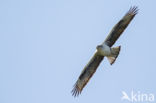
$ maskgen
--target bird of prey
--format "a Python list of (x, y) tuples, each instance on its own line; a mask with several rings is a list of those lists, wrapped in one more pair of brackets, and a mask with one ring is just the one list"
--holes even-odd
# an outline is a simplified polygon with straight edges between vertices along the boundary
[(108, 57), (107, 58), (111, 65), (114, 63), (119, 54), (121, 46), (116, 47), (112, 47), (112, 46), (120, 36), (123, 32), (134, 17), (138, 12), (138, 8), (135, 6), (134, 6), (129, 9), (129, 10), (125, 15), (113, 28), (105, 40), (102, 44), (97, 46), (96, 49), (96, 51), (93, 56), (89, 62), (84, 68), (77, 81), (74, 86), (73, 90), (71, 91), (73, 96), (75, 97), (79, 95), (82, 91), (84, 87), (88, 82), (93, 75), (104, 58), (104, 57)]

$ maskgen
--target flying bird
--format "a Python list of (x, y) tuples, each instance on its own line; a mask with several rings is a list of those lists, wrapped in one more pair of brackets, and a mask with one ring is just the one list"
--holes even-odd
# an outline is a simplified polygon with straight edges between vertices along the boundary
[(121, 47), (121, 46), (116, 47), (112, 47), (116, 41), (120, 36), (126, 28), (128, 25), (138, 12), (138, 8), (135, 6), (134, 6), (129, 9), (129, 10), (125, 15), (113, 28), (105, 40), (101, 45), (97, 45), (96, 50), (96, 51), (93, 56), (89, 62), (84, 68), (75, 84), (73, 90), (71, 91), (73, 96), (75, 97), (79, 95), (82, 91), (85, 86), (93, 75), (104, 58), (104, 57), (108, 57), (107, 58), (111, 65), (114, 63), (119, 54)]

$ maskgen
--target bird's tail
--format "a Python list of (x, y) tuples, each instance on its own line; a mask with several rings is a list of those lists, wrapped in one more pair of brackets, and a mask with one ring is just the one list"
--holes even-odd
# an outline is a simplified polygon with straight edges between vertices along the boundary
[(111, 65), (114, 63), (119, 54), (121, 47), (122, 46), (117, 46), (119, 47), (115, 47), (111, 48), (112, 55), (111, 56), (107, 56), (107, 58)]

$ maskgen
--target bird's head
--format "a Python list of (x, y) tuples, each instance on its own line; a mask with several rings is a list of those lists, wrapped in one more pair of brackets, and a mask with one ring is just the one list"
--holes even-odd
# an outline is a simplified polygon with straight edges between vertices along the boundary
[(98, 45), (96, 48), (98, 50), (100, 50), (104, 47), (102, 45)]

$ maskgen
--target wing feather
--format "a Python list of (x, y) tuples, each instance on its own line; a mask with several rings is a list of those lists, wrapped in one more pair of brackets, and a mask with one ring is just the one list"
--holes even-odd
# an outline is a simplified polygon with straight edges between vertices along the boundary
[(111, 47), (116, 41), (123, 32), (134, 17), (138, 12), (138, 8), (136, 6), (132, 6), (134, 7), (131, 7), (127, 13), (125, 15), (113, 28), (105, 40), (104, 43)]
[(88, 82), (92, 76), (95, 72), (97, 68), (103, 59), (104, 57), (97, 54), (99, 53), (96, 52), (89, 62), (85, 67), (79, 77), (77, 81), (74, 86), (73, 90), (71, 91), (73, 96), (75, 97), (79, 95), (83, 89), (84, 87)]

